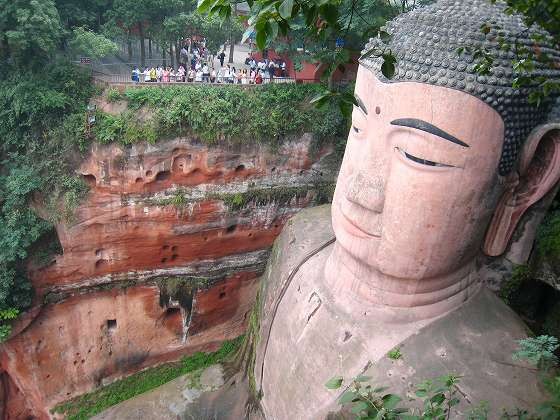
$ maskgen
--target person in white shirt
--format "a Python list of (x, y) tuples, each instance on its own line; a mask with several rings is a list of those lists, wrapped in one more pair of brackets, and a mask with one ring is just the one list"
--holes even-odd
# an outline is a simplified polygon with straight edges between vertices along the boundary
[(201, 70), (200, 69), (196, 71), (195, 80), (195, 82), (202, 82), (203, 80), (203, 74)]
[(159, 82), (161, 82), (162, 81), (163, 71), (162, 67), (158, 66), (156, 70), (157, 80)]
[(184, 82), (185, 80), (185, 70), (183, 66), (181, 65), (178, 70), (176, 76), (176, 81), (179, 82)]
[(199, 60), (198, 59), (195, 65), (195, 70), (197, 71), (201, 69), (202, 67), (202, 66)]
[(247, 73), (247, 69), (243, 69), (241, 76), (241, 84), (245, 85), (249, 83), (249, 77)]

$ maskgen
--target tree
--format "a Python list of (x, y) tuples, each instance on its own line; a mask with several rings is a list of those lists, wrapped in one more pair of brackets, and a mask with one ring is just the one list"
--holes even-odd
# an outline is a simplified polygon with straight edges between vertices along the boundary
[[(114, 33), (119, 30), (125, 33), (129, 39), (134, 32), (140, 41), (140, 56), (141, 66), (145, 67), (145, 42), (147, 31), (161, 28), (161, 26), (166, 17), (179, 11), (185, 4), (180, 0), (114, 0), (113, 7), (105, 14), (108, 21), (105, 29)], [(129, 48), (129, 57), (130, 55), (130, 46)]]
[(118, 53), (118, 46), (112, 41), (102, 35), (89, 30), (83, 27), (77, 27), (72, 32), (72, 37), (68, 42), (70, 51), (75, 54), (82, 54), (97, 59), (113, 54)]
[(40, 59), (44, 59), (50, 56), (56, 49), (62, 36), (62, 27), (58, 11), (53, 0), (0, 0), (0, 61), (8, 60), (23, 66), (36, 62)]

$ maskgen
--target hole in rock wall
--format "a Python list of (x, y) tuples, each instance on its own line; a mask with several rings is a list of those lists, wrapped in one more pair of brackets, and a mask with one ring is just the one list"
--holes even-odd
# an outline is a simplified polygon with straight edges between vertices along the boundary
[[(541, 281), (536, 281), (530, 272), (522, 276), (513, 276), (507, 281), (503, 283), (501, 289), (498, 293), (514, 311), (518, 313), (523, 320), (536, 335), (548, 335), (558, 337), (560, 336), (560, 291)], [(547, 257), (555, 260), (554, 264), (558, 264), (558, 257)], [(518, 277), (522, 277), (521, 281)]]
[(152, 176), (152, 172), (153, 171), (150, 170), (146, 171), (146, 175), (147, 177), (151, 177)]
[(235, 169), (235, 172), (239, 172), (245, 170), (245, 165), (241, 164), (242, 165), (238, 165)]
[(95, 262), (95, 269), (98, 270), (103, 268), (107, 266), (108, 266), (109, 262), (107, 260), (103, 259), (100, 259)]
[(63, 254), (63, 249), (58, 236), (57, 230), (53, 227), (42, 234), (32, 246), (28, 250), (29, 261), (37, 268), (43, 268), (56, 263), (56, 257)]
[(164, 181), (170, 179), (171, 175), (171, 172), (169, 171), (161, 171), (156, 174), (156, 181)]
[(94, 175), (90, 174), (84, 174), (86, 175), (82, 175), (83, 180), (91, 187), (95, 187), (96, 185), (96, 178)]
[(236, 229), (237, 225), (233, 224), (235, 225), (228, 226), (226, 229), (226, 233), (233, 233)]
[(106, 321), (107, 329), (110, 331), (115, 330), (117, 326), (117, 320), (115, 319), (109, 319)]
[(180, 308), (176, 307), (170, 307), (166, 309), (165, 316), (166, 318), (171, 317), (173, 317), (180, 313)]
[(226, 294), (226, 292), (225, 291), (221, 291), (219, 294), (219, 299), (221, 299), (225, 298)]
[(180, 154), (173, 159), (172, 166), (172, 171), (175, 172), (183, 172), (190, 165), (192, 158), (193, 157), (189, 154)]
[(141, 177), (137, 177), (139, 178), (136, 178), (135, 182), (138, 183), (139, 183), (143, 182), (143, 178)]

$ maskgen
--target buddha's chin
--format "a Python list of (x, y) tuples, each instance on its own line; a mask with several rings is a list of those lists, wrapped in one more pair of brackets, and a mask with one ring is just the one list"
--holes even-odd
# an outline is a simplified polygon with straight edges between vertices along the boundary
[(381, 242), (381, 237), (369, 234), (359, 228), (345, 217), (340, 210), (333, 207), (333, 219), (332, 223), (334, 232), (336, 237), (337, 246), (342, 248), (347, 257), (351, 257), (355, 262), (370, 267), (368, 268), (377, 269), (377, 251)]

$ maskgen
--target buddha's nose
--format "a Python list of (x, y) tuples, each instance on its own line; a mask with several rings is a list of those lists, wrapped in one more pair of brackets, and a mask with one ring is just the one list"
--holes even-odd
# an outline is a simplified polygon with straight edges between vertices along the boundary
[(385, 188), (383, 178), (376, 176), (369, 176), (360, 171), (351, 176), (347, 184), (346, 195), (347, 200), (374, 212), (381, 213), (383, 209), (385, 197)]

